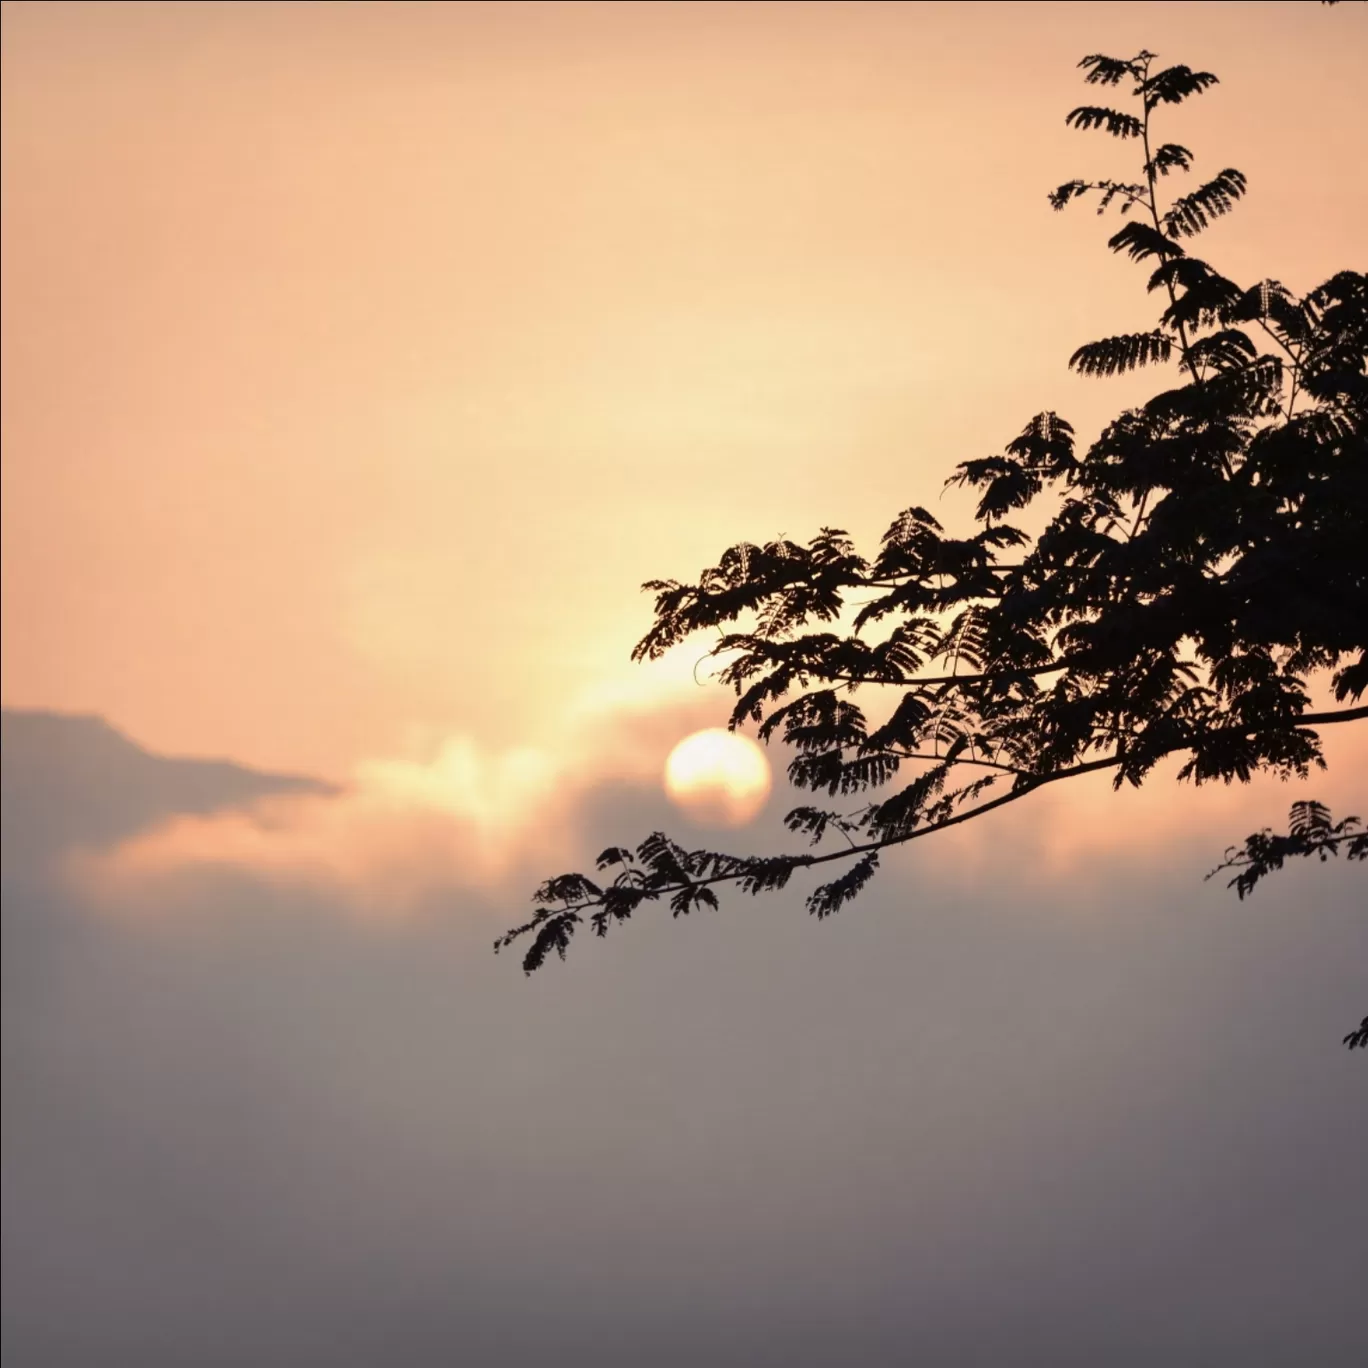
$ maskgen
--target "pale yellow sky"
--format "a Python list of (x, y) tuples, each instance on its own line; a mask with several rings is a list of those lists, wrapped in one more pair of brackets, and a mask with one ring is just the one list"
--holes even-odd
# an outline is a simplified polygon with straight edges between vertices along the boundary
[(98, 711), (149, 746), (337, 776), (435, 737), (469, 737), (484, 748), (562, 747), (588, 700), (658, 686), (626, 654), (649, 620), (642, 579), (693, 574), (731, 541), (843, 525), (872, 542), (899, 507), (935, 501), (953, 463), (996, 448), (1038, 409), (1058, 408), (1087, 436), (1131, 391), (1068, 376), (1065, 359), (1078, 342), (1149, 321), (1141, 272), (1110, 257), (1093, 214), (1052, 215), (1044, 192), (1075, 174), (1126, 169), (1125, 146), (1065, 130), (1062, 116), (1085, 95), (1073, 65), (1084, 52), (1151, 50), (1218, 73), (1223, 84), (1176, 115), (1170, 130), (1208, 172), (1234, 164), (1251, 176), (1248, 203), (1206, 245), (1228, 273), (1304, 287), (1363, 259), (1368, 144), (1368, 13), (1309, 5), (121, 5), (4, 5), (3, 695), (6, 705)]

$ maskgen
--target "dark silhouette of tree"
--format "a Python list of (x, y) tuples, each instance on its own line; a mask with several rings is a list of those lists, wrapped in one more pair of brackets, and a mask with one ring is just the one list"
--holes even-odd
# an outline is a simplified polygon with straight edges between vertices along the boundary
[[(1140, 407), (1121, 412), (1085, 451), (1057, 413), (1038, 413), (999, 454), (963, 462), (946, 482), (978, 491), (974, 532), (955, 538), (922, 506), (898, 514), (871, 558), (859, 554), (844, 531), (826, 526), (810, 541), (735, 545), (695, 582), (651, 581), (656, 616), (633, 659), (653, 659), (700, 630), (721, 632), (711, 652), (738, 698), (729, 725), (756, 723), (763, 741), (779, 736), (797, 752), (787, 770), (794, 785), (834, 798), (868, 796), (851, 807), (797, 806), (784, 821), (809, 843), (801, 852), (746, 857), (682, 847), (657, 831), (633, 850), (612, 846), (598, 857), (599, 880), (570, 872), (539, 888), (534, 916), (496, 941), (496, 949), (529, 937), (523, 963), (530, 974), (587, 923), (600, 936), (648, 902), (667, 900), (674, 916), (717, 905), (716, 889), (730, 883), (751, 894), (783, 888), (799, 868), (845, 866), (806, 897), (817, 918), (833, 914), (870, 882), (884, 851), (1006, 807), (1055, 782), (1103, 770), (1137, 787), (1165, 757), (1182, 756), (1180, 779), (1246, 781), (1260, 771), (1302, 777), (1323, 766), (1320, 728), (1367, 718), (1368, 601), (1368, 277), (1346, 269), (1300, 298), (1275, 279), (1239, 285), (1190, 252), (1189, 244), (1244, 196), (1246, 177), (1229, 167), (1183, 193), (1165, 194), (1196, 162), (1186, 146), (1156, 139), (1161, 114), (1214, 85), (1217, 77), (1141, 53), (1126, 60), (1093, 54), (1080, 62), (1088, 85), (1116, 91), (1125, 107), (1084, 104), (1066, 117), (1072, 128), (1104, 131), (1136, 150), (1135, 180), (1067, 181), (1049, 196), (1056, 210), (1085, 198), (1125, 220), (1107, 244), (1143, 267), (1161, 309), (1154, 328), (1081, 345), (1069, 361), (1083, 375), (1106, 377), (1145, 366), (1176, 365), (1176, 380)], [(1240, 897), (1290, 857), (1368, 859), (1368, 836), (1318, 803), (1296, 803), (1287, 835), (1259, 832), (1226, 855)], [(1032, 538), (1009, 519), (1048, 502), (1049, 524)], [(1368, 1046), (1368, 1023), (1345, 1042)], [(871, 714), (855, 695), (879, 699)]]

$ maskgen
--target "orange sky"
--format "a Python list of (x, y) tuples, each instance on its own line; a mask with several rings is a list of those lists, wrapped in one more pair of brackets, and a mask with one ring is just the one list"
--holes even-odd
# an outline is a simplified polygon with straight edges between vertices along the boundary
[(1297, 289), (1363, 260), (1368, 154), (1368, 12), (1303, 5), (4, 5), (3, 697), (6, 705), (100, 712), (148, 746), (329, 775), (456, 736), (489, 748), (565, 748), (585, 706), (686, 676), (630, 666), (626, 654), (649, 620), (642, 579), (694, 573), (730, 541), (844, 525), (871, 542), (899, 507), (934, 500), (953, 462), (994, 449), (1039, 408), (1057, 407), (1085, 434), (1126, 400), (1126, 386), (1070, 378), (1064, 360), (1080, 341), (1150, 321), (1141, 273), (1108, 255), (1092, 214), (1052, 215), (1044, 192), (1075, 174), (1121, 169), (1119, 144), (1066, 131), (1062, 117), (1084, 94), (1073, 63), (1086, 52), (1152, 50), (1219, 73), (1223, 85), (1179, 113), (1171, 129), (1208, 171), (1235, 164), (1251, 176), (1246, 207), (1211, 233), (1206, 249), (1235, 277), (1278, 276)]

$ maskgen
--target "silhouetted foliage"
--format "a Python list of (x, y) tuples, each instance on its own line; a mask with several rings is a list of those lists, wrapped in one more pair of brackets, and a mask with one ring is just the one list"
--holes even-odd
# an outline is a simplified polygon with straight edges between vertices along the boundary
[[(1301, 778), (1324, 766), (1318, 728), (1368, 717), (1359, 702), (1368, 679), (1368, 278), (1346, 269), (1301, 297), (1275, 279), (1240, 285), (1189, 252), (1188, 244), (1245, 195), (1246, 177), (1231, 167), (1172, 199), (1159, 193), (1196, 164), (1190, 149), (1153, 138), (1158, 112), (1209, 90), (1217, 77), (1141, 53), (1129, 60), (1093, 55), (1079, 63), (1089, 85), (1114, 89), (1129, 106), (1082, 105), (1065, 121), (1135, 145), (1138, 179), (1065, 182), (1049, 196), (1056, 210), (1085, 198), (1125, 219), (1107, 245), (1143, 266), (1161, 307), (1155, 328), (1082, 345), (1069, 365), (1088, 376), (1177, 363), (1177, 377), (1144, 405), (1120, 413), (1084, 451), (1069, 424), (1052, 411), (1035, 415), (999, 454), (963, 461), (947, 483), (977, 490), (976, 531), (954, 537), (922, 506), (900, 512), (868, 558), (838, 528), (823, 528), (811, 541), (735, 545), (694, 583), (654, 580), (655, 620), (633, 656), (652, 660), (698, 631), (721, 631), (711, 652), (738, 698), (729, 721), (791, 744), (790, 781), (827, 797), (868, 795), (852, 809), (804, 805), (787, 814), (788, 829), (808, 837), (807, 851), (750, 858), (682, 848), (657, 832), (635, 850), (605, 850), (598, 869), (616, 871), (605, 884), (567, 874), (542, 885), (533, 917), (498, 940), (496, 949), (530, 936), (523, 964), (530, 973), (587, 921), (600, 936), (645, 903), (667, 898), (674, 916), (716, 903), (713, 888), (731, 882), (752, 893), (783, 888), (796, 869), (848, 861), (850, 868), (806, 897), (814, 916), (831, 915), (871, 880), (881, 851), (989, 813), (1056, 781), (1107, 769), (1117, 785), (1139, 785), (1164, 757), (1182, 756), (1181, 779), (1246, 781), (1260, 771)], [(1287, 836), (1260, 831), (1226, 855), (1240, 897), (1291, 856), (1368, 853), (1355, 817), (1336, 823), (1319, 803), (1296, 804)], [(1049, 524), (1034, 538), (1007, 519), (1048, 500)], [(1337, 707), (1313, 708), (1311, 687), (1326, 676)], [(858, 691), (880, 699), (877, 718), (853, 700)]]
[(1243, 846), (1228, 848), (1225, 860), (1207, 878), (1230, 868), (1238, 872), (1228, 883), (1242, 900), (1266, 874), (1281, 868), (1286, 858), (1315, 856), (1324, 862), (1344, 848), (1349, 861), (1368, 859), (1368, 835), (1357, 816), (1350, 816), (1336, 823), (1326, 805), (1313, 800), (1293, 803), (1289, 818), (1289, 832), (1285, 836), (1266, 828), (1247, 837)]

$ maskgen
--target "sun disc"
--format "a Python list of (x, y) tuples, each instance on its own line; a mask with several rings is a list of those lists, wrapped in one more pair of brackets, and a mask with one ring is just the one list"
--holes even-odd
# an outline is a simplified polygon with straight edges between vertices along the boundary
[(672, 800), (692, 818), (703, 825), (736, 826), (750, 821), (763, 807), (771, 786), (770, 768), (764, 751), (749, 738), (718, 727), (691, 734), (672, 749), (665, 768), (665, 787)]

